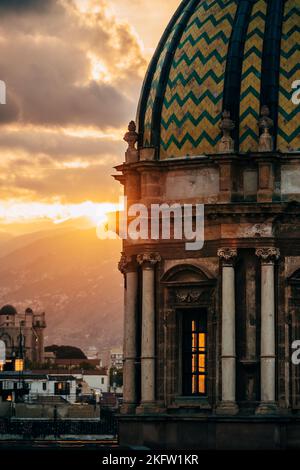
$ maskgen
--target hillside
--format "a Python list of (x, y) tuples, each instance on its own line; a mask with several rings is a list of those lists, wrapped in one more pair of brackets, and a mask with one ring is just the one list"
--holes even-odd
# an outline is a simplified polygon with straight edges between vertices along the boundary
[(104, 349), (121, 344), (123, 315), (122, 308), (122, 295), (123, 279), (116, 267), (120, 257), (121, 245), (119, 241), (105, 241), (97, 239), (95, 229), (83, 230), (76, 230), (64, 232), (41, 232), (39, 236), (28, 237), (27, 244), (23, 237), (19, 242), (18, 237), (9, 243), (9, 254), (3, 256), (4, 248), (0, 260), (0, 304), (13, 303), (20, 312), (30, 305), (34, 309), (45, 311), (48, 325), (46, 332), (46, 344), (70, 344), (84, 348), (91, 345)]

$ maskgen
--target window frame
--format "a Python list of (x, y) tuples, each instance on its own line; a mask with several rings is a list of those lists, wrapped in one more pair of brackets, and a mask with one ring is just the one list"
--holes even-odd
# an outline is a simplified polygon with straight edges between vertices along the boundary
[[(209, 332), (208, 323), (208, 308), (204, 307), (194, 307), (178, 308), (179, 320), (179, 326), (178, 330), (179, 336), (179, 358), (178, 395), (184, 398), (202, 399), (207, 399), (209, 394), (209, 387), (208, 380), (209, 376), (208, 363), (209, 348), (208, 336)], [(184, 363), (184, 322), (186, 317), (190, 317), (192, 323), (192, 318), (199, 322), (203, 322), (203, 331), (197, 333), (205, 333), (206, 337), (204, 355), (205, 353), (205, 373), (197, 374), (198, 378), (201, 374), (205, 376), (205, 393), (192, 393), (192, 382), (190, 382), (190, 393), (187, 393), (187, 388), (184, 384), (184, 375), (186, 375)], [(191, 348), (189, 361), (192, 361), (192, 348)], [(192, 336), (191, 338), (191, 346), (192, 344)], [(198, 358), (202, 353), (199, 353)]]

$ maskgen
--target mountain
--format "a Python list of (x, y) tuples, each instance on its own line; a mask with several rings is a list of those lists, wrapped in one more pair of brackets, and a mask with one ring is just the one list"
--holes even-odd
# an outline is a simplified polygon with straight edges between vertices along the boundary
[(70, 228), (63, 226), (56, 229), (52, 229), (35, 231), (31, 233), (26, 233), (21, 235), (15, 236), (11, 234), (4, 232), (0, 232), (0, 257), (5, 256), (19, 248), (27, 245), (34, 241), (50, 236), (51, 237), (56, 234), (63, 233), (71, 230)]
[(66, 231), (47, 231), (29, 236), (17, 237), (7, 242), (8, 254), (1, 246), (0, 269), (0, 305), (7, 303), (15, 305), (18, 311), (23, 311), (30, 306), (34, 310), (46, 312), (47, 327), (45, 344), (69, 344), (85, 349), (91, 345), (103, 350), (122, 344), (123, 303), (123, 279), (117, 268), (121, 249), (121, 241), (109, 240), (98, 240), (95, 229), (84, 230), (70, 229)]
[(0, 230), (0, 250), (3, 244), (4, 245), (9, 242), (13, 239), (14, 239), (13, 235), (7, 232), (3, 231)]

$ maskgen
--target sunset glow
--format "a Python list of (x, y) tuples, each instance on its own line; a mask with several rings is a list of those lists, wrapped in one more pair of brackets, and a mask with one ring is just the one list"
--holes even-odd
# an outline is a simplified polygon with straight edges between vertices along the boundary
[[(123, 137), (130, 120), (135, 118), (137, 102), (147, 65), (164, 27), (180, 0), (172, 0), (162, 5), (156, 0), (150, 3), (143, 0), (136, 2), (125, 0), (53, 0), (43, 3), (43, 8), (33, 8), (30, 1), (19, 16), (9, 3), (0, 4), (3, 20), (0, 26), (0, 52), (3, 59), (0, 79), (5, 83), (7, 91), (7, 104), (0, 106), (1, 135), (0, 140), (0, 229), (12, 231), (14, 223), (19, 226), (17, 233), (48, 228), (64, 222), (83, 218), (94, 226), (105, 220), (105, 213), (115, 211), (122, 187), (110, 179), (114, 167), (123, 161), (126, 147)], [(147, 16), (147, 23), (141, 30), (141, 16)], [(160, 9), (160, 22), (157, 21), (156, 4)]]
[(62, 204), (58, 202), (50, 203), (40, 203), (36, 202), (24, 203), (9, 201), (4, 203), (0, 203), (0, 218), (1, 222), (7, 224), (17, 222), (22, 222), (45, 219), (51, 220), (56, 224), (81, 218), (86, 218), (95, 226), (106, 220), (106, 213), (117, 211), (119, 207), (117, 204), (107, 203), (94, 203), (90, 201), (86, 201), (79, 204)]

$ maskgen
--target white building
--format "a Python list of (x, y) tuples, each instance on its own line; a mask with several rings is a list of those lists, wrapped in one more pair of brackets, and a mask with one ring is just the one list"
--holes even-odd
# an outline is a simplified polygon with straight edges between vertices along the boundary
[(77, 381), (82, 381), (86, 383), (91, 392), (96, 394), (100, 396), (104, 393), (109, 392), (109, 376), (106, 368), (98, 370), (84, 371), (72, 371), (72, 376), (76, 377)]
[(76, 378), (72, 375), (36, 374), (28, 372), (21, 373), (11, 372), (2, 372), (0, 375), (0, 401), (13, 401), (22, 397), (27, 402), (33, 402), (52, 397), (60, 397), (70, 403), (75, 403), (76, 399)]
[(110, 368), (122, 369), (123, 367), (123, 352), (122, 348), (115, 348), (111, 350), (110, 355)]

